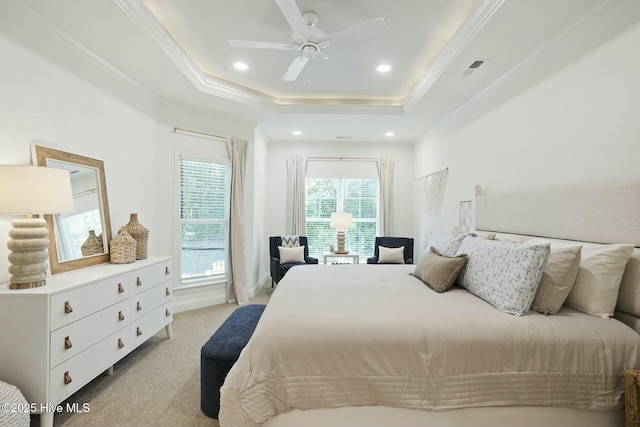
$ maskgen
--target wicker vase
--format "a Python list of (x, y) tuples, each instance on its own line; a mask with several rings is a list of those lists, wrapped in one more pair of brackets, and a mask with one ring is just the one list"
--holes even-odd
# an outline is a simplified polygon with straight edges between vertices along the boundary
[(132, 213), (130, 219), (129, 223), (125, 225), (126, 230), (136, 241), (136, 260), (146, 259), (148, 255), (148, 240), (149, 230), (139, 223), (137, 213)]
[(85, 256), (90, 256), (104, 253), (103, 243), (101, 239), (96, 235), (94, 230), (89, 230), (89, 235), (85, 242), (81, 246), (82, 256), (87, 257)]
[(110, 241), (110, 262), (113, 264), (123, 264), (136, 262), (136, 241), (127, 231), (125, 227), (123, 227), (118, 231), (118, 235)]

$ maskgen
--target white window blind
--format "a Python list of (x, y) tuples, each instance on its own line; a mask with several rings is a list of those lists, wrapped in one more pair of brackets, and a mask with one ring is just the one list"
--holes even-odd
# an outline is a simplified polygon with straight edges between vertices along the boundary
[(310, 256), (321, 257), (323, 253), (328, 252), (330, 245), (335, 245), (336, 230), (330, 227), (331, 213), (339, 211), (350, 212), (353, 217), (354, 227), (346, 231), (346, 239), (345, 244), (346, 250), (360, 254), (362, 263), (366, 261), (366, 257), (373, 255), (375, 238), (378, 230), (378, 205), (379, 183), (377, 178), (306, 178), (306, 225)]
[(181, 283), (185, 286), (227, 280), (228, 264), (229, 207), (230, 195), (230, 164), (222, 162), (181, 158), (180, 163), (180, 209), (181, 231)]

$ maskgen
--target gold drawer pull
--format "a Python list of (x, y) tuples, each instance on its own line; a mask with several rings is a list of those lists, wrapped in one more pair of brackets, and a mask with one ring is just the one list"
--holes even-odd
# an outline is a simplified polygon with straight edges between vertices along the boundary
[(65, 301), (64, 308), (66, 314), (73, 312), (73, 310), (69, 302), (70, 301)]
[(168, 310), (167, 308), (165, 313), (168, 318), (171, 314), (169, 308)]
[(142, 307), (140, 303), (141, 302), (137, 302), (137, 311), (142, 311)]
[(125, 317), (122, 312), (123, 311), (119, 311), (118, 317), (119, 319), (119, 321), (123, 321), (125, 318)]
[(72, 344), (69, 336), (66, 336), (64, 342), (65, 350), (72, 348)]
[(166, 287), (165, 295), (167, 296), (171, 295), (171, 293), (169, 289), (167, 288)]
[(71, 383), (72, 382), (72, 378), (70, 376), (68, 371), (65, 371), (64, 374), (64, 384), (67, 385)]
[(140, 327), (137, 327), (136, 334), (138, 336), (142, 335), (142, 330), (141, 332)]
[(165, 274), (167, 275), (171, 274), (168, 266), (166, 266), (165, 269)]
[(118, 292), (120, 293), (124, 293), (124, 289), (121, 283), (119, 283), (118, 286)]
[(141, 281), (140, 277), (137, 277), (137, 278), (136, 282), (137, 286), (141, 286), (142, 285), (142, 281)]
[(122, 348), (124, 347), (124, 343), (123, 343), (122, 339), (119, 338), (118, 341), (118, 348)]

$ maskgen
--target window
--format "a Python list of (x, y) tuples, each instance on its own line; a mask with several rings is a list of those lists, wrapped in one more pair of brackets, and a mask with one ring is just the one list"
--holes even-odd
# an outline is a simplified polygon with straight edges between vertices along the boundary
[(349, 212), (353, 215), (354, 227), (347, 230), (345, 246), (347, 250), (358, 253), (363, 263), (368, 256), (373, 256), (375, 239), (378, 228), (378, 192), (379, 184), (378, 179), (368, 178), (306, 178), (305, 182), (306, 188), (306, 225), (310, 256), (320, 257), (329, 250), (330, 245), (335, 245), (336, 230), (330, 227), (331, 212), (342, 211)]
[(182, 285), (194, 285), (226, 280), (228, 267), (229, 204), (230, 198), (230, 176), (231, 168), (229, 162), (224, 160), (208, 160), (189, 158), (180, 158), (180, 211), (181, 243), (180, 247), (181, 281)]

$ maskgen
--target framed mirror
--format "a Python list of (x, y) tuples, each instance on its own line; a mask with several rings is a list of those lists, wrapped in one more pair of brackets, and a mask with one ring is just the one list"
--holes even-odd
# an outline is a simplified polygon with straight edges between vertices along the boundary
[(64, 169), (70, 171), (74, 204), (74, 212), (68, 214), (44, 215), (46, 221), (50, 239), (49, 256), (51, 274), (56, 274), (99, 264), (109, 262), (109, 242), (112, 238), (104, 166), (102, 161), (37, 145), (32, 145), (32, 163), (41, 166)]

